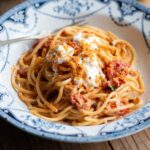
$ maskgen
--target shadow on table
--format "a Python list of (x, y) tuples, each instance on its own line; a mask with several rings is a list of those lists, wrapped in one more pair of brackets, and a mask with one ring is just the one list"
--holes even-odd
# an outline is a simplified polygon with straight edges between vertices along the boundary
[(0, 150), (94, 150), (99, 149), (104, 150), (102, 149), (108, 150), (106, 149), (111, 149), (108, 143), (106, 142), (101, 143), (85, 144), (79, 144), (65, 143), (48, 140), (37, 137), (20, 130), (1, 119), (0, 120)]

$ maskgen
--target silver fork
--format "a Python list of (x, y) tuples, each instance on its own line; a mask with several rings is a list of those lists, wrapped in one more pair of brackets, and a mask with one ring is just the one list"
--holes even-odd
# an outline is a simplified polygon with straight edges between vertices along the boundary
[(80, 26), (86, 25), (88, 23), (84, 20), (81, 20), (72, 24), (67, 25), (60, 28), (58, 28), (52, 31), (53, 32), (48, 32), (48, 31), (44, 33), (41, 32), (34, 35), (25, 36), (17, 38), (7, 40), (1, 41), (0, 39), (0, 47), (5, 45), (14, 43), (28, 40), (33, 40), (42, 38), (48, 36), (49, 34), (53, 34), (60, 30), (61, 29), (65, 27), (77, 25)]

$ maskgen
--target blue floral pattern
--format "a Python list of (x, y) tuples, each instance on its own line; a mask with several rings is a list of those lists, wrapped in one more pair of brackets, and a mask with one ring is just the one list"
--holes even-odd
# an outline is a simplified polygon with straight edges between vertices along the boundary
[(65, 127), (59, 124), (56, 124), (52, 122), (53, 123), (50, 123), (39, 118), (35, 118), (30, 115), (24, 115), (20, 116), (23, 118), (22, 124), (23, 123), (31, 122), (31, 123), (34, 127), (40, 129), (38, 130), (42, 130), (42, 128), (48, 129), (47, 130), (52, 128), (56, 130), (64, 130), (65, 128)]
[(6, 92), (4, 93), (0, 92), (0, 101), (3, 100), (3, 97), (8, 94)]
[(5, 86), (0, 84), (0, 108), (9, 108), (13, 102), (13, 98), (9, 91), (8, 90)]
[(16, 12), (8, 19), (16, 23), (20, 23), (25, 24), (26, 14), (26, 10), (23, 10)]
[(129, 15), (133, 15), (133, 14), (137, 9), (131, 5), (130, 4), (122, 3), (121, 2), (120, 9), (120, 10), (123, 16)]
[[(118, 16), (116, 18), (114, 13), (113, 15), (113, 8), (111, 7), (109, 7), (109, 11), (110, 17), (112, 20), (116, 25), (124, 27), (133, 25), (134, 24), (140, 20), (141, 18), (141, 16), (139, 16), (131, 17), (135, 14), (136, 16), (136, 13), (140, 12), (140, 10), (132, 5), (130, 4), (128, 4), (123, 2), (119, 2), (117, 3), (118, 7), (118, 14), (121, 14)], [(128, 17), (132, 18), (130, 20), (126, 18)], [(127, 19), (128, 21), (125, 20)]]
[(149, 21), (150, 19), (150, 14), (145, 14), (145, 19)]
[[(4, 46), (0, 47), (0, 73), (4, 71), (6, 67), (6, 65), (7, 65), (9, 61), (8, 62), (9, 49), (9, 45), (6, 46), (2, 47)], [(8, 33), (5, 27), (2, 27), (2, 31), (4, 32), (0, 32), (0, 35), (1, 33), (4, 40), (8, 40), (9, 36), (8, 38)]]
[[(142, 20), (141, 25), (142, 23), (142, 31), (144, 40), (146, 45), (148, 49), (148, 52), (150, 52), (150, 39), (149, 41), (150, 35), (150, 26), (149, 28), (150, 22), (150, 14), (143, 14)], [(149, 29), (144, 28), (146, 27)]]
[(38, 2), (40, 3), (35, 3), (34, 6), (37, 10), (38, 9), (42, 7), (45, 3), (46, 2)]
[(3, 29), (3, 26), (0, 25), (0, 31), (4, 30)]
[(106, 3), (106, 4), (110, 2), (112, 0), (100, 0), (101, 2)]
[(87, 11), (93, 6), (93, 2), (92, 2), (88, 0), (83, 0), (85, 1), (81, 0), (66, 0), (63, 5), (59, 5), (54, 8), (54, 11), (58, 13), (64, 12), (63, 13), (68, 15), (71, 16), (75, 16), (81, 12), (82, 11)]
[(0, 73), (3, 69), (3, 67), (5, 63), (5, 58), (6, 60), (5, 54), (1, 48), (0, 51)]

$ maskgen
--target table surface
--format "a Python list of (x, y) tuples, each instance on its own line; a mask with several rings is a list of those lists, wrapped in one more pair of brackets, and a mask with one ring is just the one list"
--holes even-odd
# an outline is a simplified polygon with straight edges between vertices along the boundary
[[(99, 150), (97, 149), (106, 150), (150, 150), (150, 127), (145, 130), (134, 135), (126, 137), (121, 139), (105, 142), (90, 144), (79, 144), (65, 143), (48, 140), (43, 139), (39, 138), (27, 133), (20, 130), (0, 119), (0, 150), (48, 150), (46, 149), (53, 150)], [(24, 1), (22, 0), (0, 0), (0, 15), (5, 12), (12, 7)], [(141, 0), (141, 2), (148, 6), (150, 6), (150, 0)]]

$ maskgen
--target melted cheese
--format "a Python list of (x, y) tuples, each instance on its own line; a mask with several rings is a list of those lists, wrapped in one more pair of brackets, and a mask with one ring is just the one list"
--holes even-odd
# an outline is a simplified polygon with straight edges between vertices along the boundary
[(83, 35), (82, 32), (80, 32), (76, 34), (73, 39), (74, 41), (79, 42), (83, 39)]
[(95, 88), (98, 84), (96, 81), (97, 77), (101, 77), (99, 76), (104, 77), (105, 77), (105, 76), (102, 71), (96, 57), (91, 58), (93, 59), (86, 58), (84, 65), (85, 72), (87, 77), (87, 79), (86, 79), (89, 84), (95, 86)]
[(99, 83), (96, 82), (98, 77), (106, 78), (105, 77), (105, 76), (100, 66), (97, 58), (96, 55), (92, 55), (94, 56), (92, 58), (86, 57), (86, 58), (81, 56), (79, 57), (79, 61), (78, 63), (84, 71), (86, 75), (86, 78), (84, 79), (80, 78), (76, 78), (75, 81), (76, 84), (82, 84), (86, 86), (90, 85), (91, 86), (97, 87)]
[(90, 46), (90, 49), (93, 50), (99, 49), (98, 48), (97, 44), (92, 43)]
[(84, 40), (86, 44), (87, 43), (90, 44), (94, 42), (98, 42), (96, 43), (100, 42), (100, 40), (97, 36), (91, 35), (93, 36), (90, 36)]
[(74, 80), (75, 84), (80, 85), (84, 83), (84, 80), (83, 79), (79, 77), (75, 77)]
[[(79, 85), (83, 85), (87, 87), (88, 86), (92, 86), (96, 87), (100, 84), (99, 83), (97, 79), (98, 79), (101, 77), (105, 78), (105, 76), (103, 73), (98, 61), (98, 59), (94, 51), (92, 51), (98, 49), (99, 44), (101, 44), (101, 40), (97, 37), (98, 36), (92, 35), (86, 38), (84, 37), (82, 32), (80, 32), (74, 36), (73, 40), (77, 42), (83, 42), (87, 44), (91, 50), (93, 54), (92, 56), (88, 57), (82, 56), (82, 54), (79, 54), (78, 57), (79, 58), (78, 63), (83, 70), (85, 75), (83, 79), (83, 77), (75, 77), (74, 80), (75, 84)], [(57, 56), (56, 62), (57, 64), (61, 64), (66, 61), (69, 61), (71, 57), (72, 57), (74, 53), (74, 49), (68, 45), (64, 43), (65, 44), (59, 45), (57, 46), (55, 50), (55, 54), (56, 53), (58, 57)]]
[(86, 38), (85, 39), (82, 32), (80, 32), (74, 36), (73, 40), (77, 42), (83, 42), (87, 44), (88, 44), (88, 45), (91, 50), (95, 50), (98, 49), (98, 45), (102, 44), (102, 40), (101, 42), (100, 38), (96, 37), (98, 36), (92, 35), (88, 37)]
[(60, 57), (58, 57), (57, 62), (59, 64), (61, 64), (66, 61), (70, 59), (71, 56), (73, 56), (74, 50), (73, 48), (68, 45), (64, 43), (63, 45), (58, 45), (56, 49), (56, 53), (57, 51), (60, 55)]

